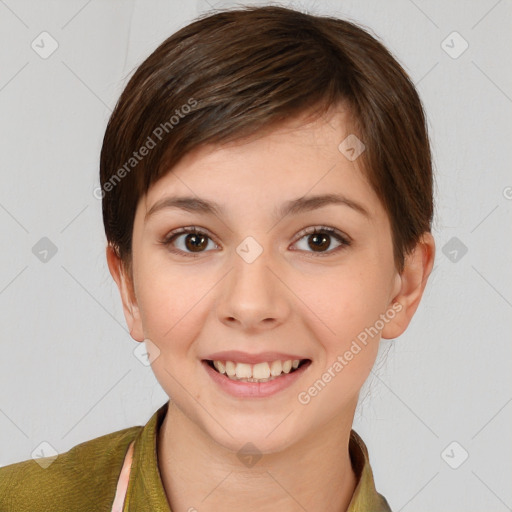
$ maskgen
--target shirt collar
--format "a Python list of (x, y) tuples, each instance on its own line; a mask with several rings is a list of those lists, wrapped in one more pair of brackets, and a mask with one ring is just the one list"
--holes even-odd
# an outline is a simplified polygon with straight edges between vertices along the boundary
[(147, 423), (139, 432), (135, 439), (132, 464), (126, 496), (122, 512), (133, 510), (157, 510), (161, 512), (171, 512), (157, 463), (157, 438), (158, 432), (167, 412), (169, 400), (155, 412)]
[[(163, 512), (171, 512), (163, 484), (157, 461), (157, 438), (158, 432), (167, 412), (169, 400), (153, 414), (148, 422), (139, 432), (135, 440), (131, 472), (123, 511), (134, 510), (157, 510)], [(357, 480), (357, 484), (348, 508), (346, 512), (365, 512), (369, 510), (373, 512), (392, 512), (385, 498), (376, 491), (373, 474), (369, 461), (368, 451), (365, 444), (361, 438), (355, 431), (351, 429), (349, 444), (349, 453)]]
[(377, 512), (391, 512), (389, 505), (384, 497), (377, 492), (375, 485), (367, 448), (361, 437), (352, 429), (350, 434), (349, 447), (349, 452), (355, 474), (358, 482), (348, 508), (346, 512), (364, 512), (368, 511)]

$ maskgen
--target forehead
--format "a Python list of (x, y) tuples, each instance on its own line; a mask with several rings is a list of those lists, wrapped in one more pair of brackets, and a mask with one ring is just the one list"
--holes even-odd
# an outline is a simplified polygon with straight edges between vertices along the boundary
[(348, 111), (339, 107), (312, 121), (305, 122), (303, 117), (295, 118), (245, 139), (221, 145), (205, 145), (187, 154), (165, 175), (154, 183), (140, 203), (145, 216), (157, 202), (169, 196), (194, 196), (222, 205), (237, 212), (249, 209), (251, 204), (258, 204), (262, 209), (272, 205), (274, 214), (276, 206), (294, 199), (323, 194), (338, 194), (363, 206), (369, 213), (371, 220), (385, 213), (381, 204), (368, 182), (359, 159), (348, 159), (342, 143), (349, 137), (354, 137)]

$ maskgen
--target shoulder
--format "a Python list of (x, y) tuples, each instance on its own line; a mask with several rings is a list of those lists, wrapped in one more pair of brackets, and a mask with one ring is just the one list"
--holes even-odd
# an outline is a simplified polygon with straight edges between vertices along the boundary
[(128, 446), (141, 430), (143, 426), (134, 426), (86, 441), (53, 458), (49, 457), (26, 460), (0, 468), (0, 511), (5, 512), (34, 512), (54, 510), (73, 510), (74, 512), (94, 510), (110, 510), (114, 497), (118, 478)]

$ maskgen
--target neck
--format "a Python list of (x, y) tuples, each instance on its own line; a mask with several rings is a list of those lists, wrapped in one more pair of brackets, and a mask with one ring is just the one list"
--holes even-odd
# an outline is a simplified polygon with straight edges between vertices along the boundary
[(278, 453), (265, 454), (253, 467), (245, 467), (239, 460), (234, 452), (216, 443), (194, 424), (170, 401), (167, 413), (158, 435), (158, 463), (165, 491), (172, 510), (210, 512), (221, 510), (243, 510), (247, 512), (263, 512), (279, 510), (283, 512), (294, 512), (302, 510), (322, 510), (326, 512), (346, 512), (358, 481), (350, 460), (349, 447), (351, 420), (335, 418), (320, 431), (313, 432), (308, 437)]

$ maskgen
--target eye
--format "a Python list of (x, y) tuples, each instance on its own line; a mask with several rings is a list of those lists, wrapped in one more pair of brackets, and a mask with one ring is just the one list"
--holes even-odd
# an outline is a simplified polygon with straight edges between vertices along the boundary
[[(324, 226), (309, 228), (303, 231), (299, 235), (299, 240), (296, 244), (305, 238), (306, 242), (301, 250), (308, 252), (308, 248), (312, 248), (313, 252), (312, 256), (326, 256), (338, 252), (346, 247), (350, 246), (352, 242), (348, 238), (343, 235), (336, 229)], [(331, 246), (331, 240), (333, 237), (339, 245), (333, 249), (328, 251), (324, 250)]]
[[(181, 228), (170, 233), (160, 242), (164, 245), (168, 246), (170, 251), (177, 254), (184, 254), (190, 257), (196, 257), (208, 247), (208, 240), (216, 245), (207, 233), (193, 226)], [(182, 236), (178, 249), (174, 248), (175, 241), (179, 240)], [(186, 252), (191, 250), (191, 253)]]
[[(171, 252), (189, 257), (196, 257), (205, 252), (208, 247), (210, 242), (216, 247), (218, 247), (207, 232), (194, 226), (177, 229), (168, 234), (160, 243), (168, 247)], [(351, 240), (343, 235), (337, 230), (333, 228), (325, 226), (317, 226), (319, 227), (308, 228), (299, 233), (299, 240), (295, 244), (299, 242), (303, 239), (307, 239), (306, 248), (299, 249), (309, 253), (308, 248), (312, 248), (313, 252), (312, 256), (325, 256), (339, 251), (351, 245)], [(337, 241), (338, 246), (328, 251), (324, 250), (330, 247), (332, 237)], [(175, 243), (183, 237), (177, 247), (177, 249)]]

